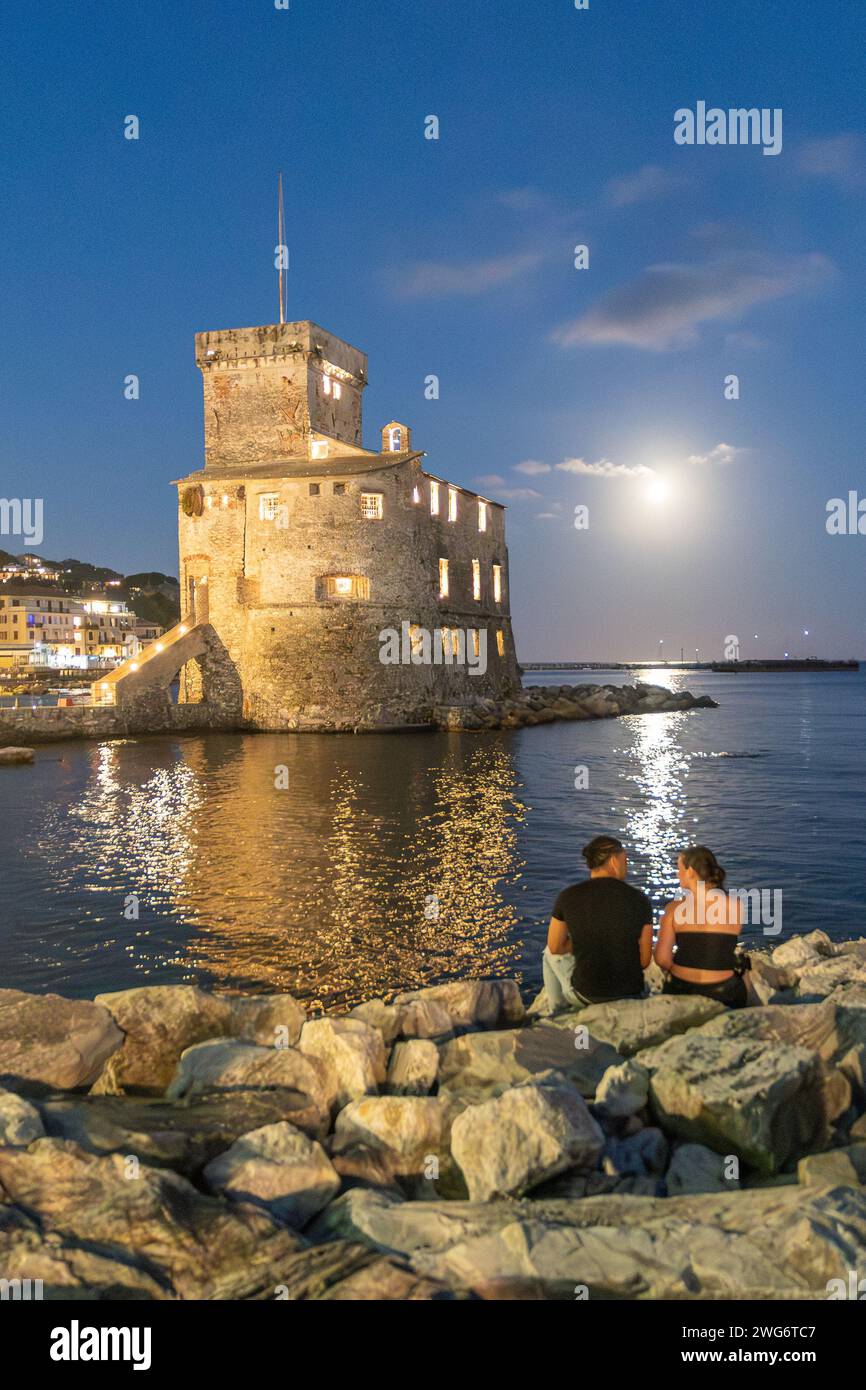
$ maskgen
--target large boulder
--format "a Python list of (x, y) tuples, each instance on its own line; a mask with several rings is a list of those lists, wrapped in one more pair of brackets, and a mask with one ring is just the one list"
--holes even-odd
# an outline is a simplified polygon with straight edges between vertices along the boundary
[(595, 1038), (610, 1044), (623, 1056), (630, 1057), (643, 1049), (652, 1047), (700, 1025), (726, 1010), (720, 1002), (701, 996), (679, 996), (655, 995), (639, 1000), (622, 1000), (599, 1004), (557, 1015), (552, 1021), (553, 1026), (569, 1029), (582, 1026)]
[(73, 1141), (81, 1148), (96, 1154), (117, 1153), (134, 1156), (153, 1166), (170, 1168), (195, 1179), (204, 1165), (231, 1146), (242, 1134), (284, 1120), (316, 1138), (324, 1134), (328, 1119), (310, 1097), (296, 1089), (274, 1089), (218, 1091), (173, 1103), (160, 1098), (93, 1096), (54, 1099), (39, 1103), (43, 1125), (49, 1136)]
[(54, 1088), (73, 1089), (85, 1087), (96, 1081), (109, 1058), (122, 1046), (123, 1035), (108, 1010), (96, 1002), (67, 999), (54, 994), (36, 995), (12, 989), (0, 989), (0, 1083), (4, 1078), (11, 1083), (36, 1083)]
[(232, 1011), (229, 1003), (192, 986), (147, 986), (97, 996), (95, 1002), (108, 1010), (124, 1034), (123, 1045), (112, 1057), (94, 1088), (96, 1094), (162, 1094), (169, 1083), (182, 1053), (194, 1044), (231, 1033)]
[(407, 1038), (443, 1038), (452, 1035), (453, 1027), (451, 1017), (441, 1000), (428, 998), (423, 990), (416, 993), (398, 996), (394, 1003), (398, 1018), (398, 1035)]
[(266, 1208), (276, 1217), (295, 1227), (301, 1227), (333, 1198), (340, 1188), (340, 1179), (322, 1146), (287, 1122), (279, 1122), (251, 1131), (235, 1142), (230, 1149), (212, 1160), (204, 1170), (204, 1179), (211, 1190), (225, 1195), (237, 1202), (249, 1201)]
[(14, 1205), (3, 1202), (0, 1206), (0, 1265), (10, 1298), (35, 1296), (34, 1284), (40, 1280), (44, 1300), (159, 1300), (174, 1298), (170, 1283), (155, 1272), (133, 1262), (112, 1243), (98, 1244), (62, 1234), (56, 1230), (42, 1231), (39, 1221)]
[(809, 1155), (801, 1159), (797, 1166), (797, 1179), (799, 1183), (827, 1186), (848, 1185), (856, 1186), (866, 1182), (866, 1144), (855, 1144), (848, 1147), (828, 1151), (824, 1153)]
[(386, 1156), (393, 1174), (413, 1178), (435, 1177), (450, 1164), (449, 1138), (454, 1109), (445, 1099), (437, 1097), (390, 1096), (386, 1097), (369, 1097), (349, 1103), (337, 1116), (332, 1147), (332, 1156), (361, 1144)]
[(829, 1060), (837, 1055), (843, 1040), (837, 1025), (837, 1011), (833, 1002), (823, 1001), (815, 1004), (775, 1005), (726, 1012), (702, 1025), (699, 1031), (701, 1035), (708, 1036), (779, 1042), (806, 1048)]
[(387, 1048), (399, 1035), (401, 1023), (400, 1010), (393, 1005), (389, 1005), (380, 999), (374, 999), (354, 1007), (349, 1013), (349, 1018), (357, 1018), (375, 1028), (381, 1033)]
[[(140, 1165), (136, 1173), (123, 1155), (100, 1157), (85, 1153), (71, 1143), (47, 1138), (37, 1140), (26, 1149), (0, 1149), (0, 1187), (6, 1200), (37, 1217), (45, 1233), (54, 1232), (95, 1252), (120, 1253), (135, 1272), (145, 1272), (169, 1296), (198, 1299), (226, 1298), (239, 1299), (272, 1294), (287, 1260), (300, 1249), (300, 1239), (263, 1212), (232, 1206), (221, 1199), (202, 1195), (189, 1182), (173, 1173)], [(130, 1272), (129, 1283), (136, 1283), (136, 1273)]]
[(583, 1029), (576, 1033), (550, 1022), (542, 1022), (522, 1029), (466, 1034), (440, 1046), (439, 1093), (458, 1093), (468, 1100), (479, 1101), (488, 1099), (541, 1072), (554, 1069), (564, 1074), (583, 1096), (592, 1097), (606, 1070), (622, 1059), (614, 1048), (598, 1040)]
[(775, 947), (770, 955), (774, 966), (786, 968), (795, 971), (804, 966), (812, 965), (822, 958), (834, 956), (834, 946), (828, 935), (824, 931), (816, 930), (807, 934), (793, 937)]
[(296, 1049), (268, 1048), (233, 1040), (215, 1040), (195, 1045), (183, 1053), (166, 1093), (166, 1100), (177, 1100), (214, 1091), (245, 1091), (264, 1088), (295, 1091), (317, 1107), (324, 1117), (328, 1116), (336, 1101), (338, 1086), (336, 1075), (329, 1063), (316, 1056), (305, 1055)]
[(386, 1075), (384, 1042), (381, 1033), (375, 1028), (357, 1018), (323, 1018), (305, 1022), (298, 1046), (303, 1055), (321, 1060), (336, 1076), (337, 1086), (336, 1103), (339, 1108), (367, 1094), (375, 1094)]
[(451, 1133), (451, 1152), (463, 1175), (470, 1199), (478, 1201), (521, 1194), (544, 1180), (570, 1167), (593, 1169), (604, 1145), (604, 1136), (579, 1093), (561, 1076), (551, 1071), (508, 1090), (493, 1099), (467, 1109), (454, 1120)]
[(439, 1051), (435, 1043), (426, 1039), (411, 1039), (396, 1043), (389, 1059), (386, 1081), (386, 1091), (393, 1095), (426, 1095), (431, 1092), (437, 1080), (439, 1065)]
[(797, 988), (800, 996), (825, 997), (831, 994), (839, 987), (866, 986), (866, 963), (858, 958), (850, 955), (844, 955), (821, 961), (800, 971)]
[(650, 1105), (665, 1133), (690, 1141), (702, 1143), (724, 1155), (733, 1154), (762, 1173), (772, 1174), (809, 1151), (825, 1147), (830, 1137), (832, 1117), (828, 1113), (827, 1076), (822, 1059), (806, 1048), (745, 1038), (713, 1037), (699, 1031), (641, 1053), (638, 1060), (651, 1072)]
[(34, 752), (32, 748), (13, 746), (0, 747), (0, 766), (9, 765), (32, 764), (34, 760)]
[(232, 1036), (264, 1046), (284, 1047), (293, 1046), (298, 1042), (306, 1017), (305, 1010), (290, 993), (230, 998), (229, 1003), (231, 1013), (230, 1030)]
[(453, 1029), (513, 1027), (521, 1023), (524, 1017), (524, 1008), (516, 981), (509, 979), (484, 980), (470, 979), (456, 981), (398, 995), (393, 1003), (399, 1010), (418, 1001), (440, 1004), (448, 1015)]
[(24, 1098), (12, 1092), (0, 1091), (0, 1146), (25, 1147), (36, 1138), (43, 1137), (45, 1132), (39, 1110)]
[(506, 1296), (519, 1280), (523, 1296), (573, 1300), (578, 1288), (591, 1299), (826, 1299), (829, 1278), (848, 1279), (848, 1271), (860, 1267), (866, 1242), (866, 1189), (849, 1187), (827, 1189), (787, 1186), (745, 1191), (671, 1197), (599, 1196), (584, 1201), (525, 1199), (484, 1203), (457, 1201), (401, 1202), (386, 1194), (356, 1189), (336, 1199), (315, 1221), (309, 1233), (316, 1239), (347, 1238), (406, 1259), (418, 1273), (450, 1283), (455, 1289), (488, 1298)]

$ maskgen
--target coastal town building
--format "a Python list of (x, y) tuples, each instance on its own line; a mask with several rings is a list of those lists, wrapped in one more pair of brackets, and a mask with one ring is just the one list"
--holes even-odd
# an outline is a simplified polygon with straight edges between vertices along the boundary
[(53, 567), (44, 563), (40, 557), (30, 554), (24, 554), (0, 563), (0, 584), (5, 584), (11, 581), (18, 581), (30, 579), (37, 579), (44, 582), (56, 582), (60, 577), (60, 571)]
[(195, 358), (203, 377), (205, 466), (177, 481), (182, 621), (137, 662), (127, 662), (101, 684), (97, 698), (116, 705), (165, 699), (168, 684), (181, 671), (180, 702), (206, 702), (220, 719), (259, 729), (373, 729), (431, 724), (436, 708), (502, 698), (520, 687), (511, 623), (503, 506), (425, 469), (408, 424), (394, 419), (383, 426), (376, 449), (362, 444), (362, 394), (367, 384), (367, 355), (309, 320), (274, 325), (198, 333)]
[(142, 623), (122, 600), (111, 597), (74, 597), (55, 586), (43, 585), (38, 587), (12, 583), (0, 590), (0, 666), (65, 669), (85, 669), (90, 666), (119, 662), (139, 654), (148, 642), (156, 640), (161, 631), (153, 625)]

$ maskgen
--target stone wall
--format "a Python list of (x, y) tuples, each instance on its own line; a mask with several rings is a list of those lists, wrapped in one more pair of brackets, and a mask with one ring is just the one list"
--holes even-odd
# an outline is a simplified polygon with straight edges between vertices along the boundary
[(38, 707), (27, 709), (0, 709), (0, 745), (24, 745), (84, 738), (103, 739), (165, 733), (224, 731), (234, 726), (221, 713), (205, 704), (171, 705), (161, 708), (125, 710), (109, 706)]

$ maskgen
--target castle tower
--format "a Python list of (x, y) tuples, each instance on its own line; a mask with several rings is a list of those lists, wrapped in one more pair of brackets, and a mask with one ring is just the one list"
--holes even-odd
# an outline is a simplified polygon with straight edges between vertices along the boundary
[[(473, 703), (485, 697), (501, 698), (520, 684), (511, 631), (503, 507), (425, 472), (407, 424), (394, 420), (382, 428), (380, 451), (363, 448), (361, 396), (367, 379), (366, 355), (309, 321), (197, 334), (195, 358), (204, 378), (205, 468), (178, 481), (180, 568), (184, 619), (207, 636), (207, 660), (184, 667), (180, 700), (205, 700), (224, 717), (256, 729), (342, 729), (403, 727), (430, 723), (436, 705)], [(425, 655), (423, 634), (437, 635), (441, 650), (470, 653), (468, 659), (436, 662)], [(395, 632), (402, 641), (402, 659), (384, 660), (382, 632)]]

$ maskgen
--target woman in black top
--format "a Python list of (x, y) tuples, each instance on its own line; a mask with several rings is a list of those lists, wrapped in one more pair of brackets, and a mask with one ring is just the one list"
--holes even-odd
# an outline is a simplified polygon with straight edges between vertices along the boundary
[(679, 880), (685, 896), (670, 903), (663, 914), (654, 953), (656, 964), (669, 973), (663, 989), (664, 994), (699, 994), (715, 999), (735, 1009), (747, 1004), (747, 988), (737, 966), (736, 949), (741, 929), (741, 904), (738, 898), (722, 891), (726, 875), (711, 851), (702, 845), (682, 851), (678, 859)]

